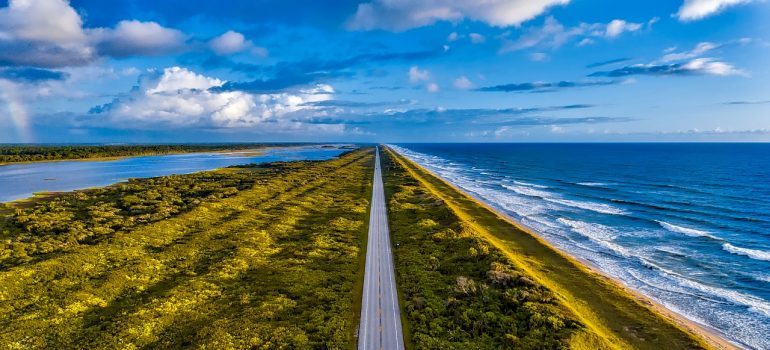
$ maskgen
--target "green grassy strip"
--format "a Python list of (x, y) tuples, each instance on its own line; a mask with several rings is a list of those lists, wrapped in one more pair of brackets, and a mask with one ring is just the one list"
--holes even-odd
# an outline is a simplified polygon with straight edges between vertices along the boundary
[(466, 225), (437, 197), (429, 192), (389, 155), (384, 155), (383, 164), (390, 227), (394, 242), (394, 259), (407, 333), (410, 337), (409, 347), (419, 349), (565, 349), (572, 335), (584, 328), (569, 311), (561, 306), (551, 292), (531, 279), (509, 262), (501, 251), (488, 243), (470, 227)]
[(699, 349), (708, 347), (701, 339), (655, 311), (614, 282), (589, 270), (573, 259), (557, 251), (539, 238), (516, 225), (454, 187), (403, 157), (389, 150), (387, 154), (414, 179), (419, 182), (419, 187), (429, 195), (437, 198), (437, 205), (446, 208), (461, 221), (463, 225), (500, 251), (515, 268), (537, 284), (544, 286), (555, 296), (559, 304), (568, 309), (585, 328), (573, 334), (569, 344), (570, 348), (585, 349), (618, 348), (653, 349)]
[(79, 244), (51, 258), (23, 263), (0, 272), (0, 348), (115, 349), (168, 349), (192, 347), (214, 349), (351, 349), (355, 344), (354, 332), (359, 320), (354, 305), (361, 300), (356, 288), (361, 270), (360, 248), (365, 242), (373, 156), (372, 149), (364, 149), (331, 161), (287, 163), (278, 171), (267, 176), (255, 169), (256, 184), (227, 198), (206, 201), (176, 216), (118, 231), (92, 244)]

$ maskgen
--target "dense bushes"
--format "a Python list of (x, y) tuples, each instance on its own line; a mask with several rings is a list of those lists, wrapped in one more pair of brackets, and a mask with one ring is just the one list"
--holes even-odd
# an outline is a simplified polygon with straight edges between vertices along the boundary
[(566, 309), (558, 303), (550, 291), (536, 283), (512, 265), (499, 250), (490, 245), (461, 220), (440, 200), (428, 192), (386, 154), (383, 158), (386, 194), (388, 201), (389, 222), (395, 245), (394, 252), (398, 287), (402, 294), (402, 302), (412, 342), (417, 349), (554, 349), (565, 348), (572, 333), (582, 327)]
[(0, 246), (0, 268), (30, 261), (42, 254), (50, 253), (82, 243), (92, 244), (117, 231), (130, 229), (136, 225), (159, 221), (189, 210), (204, 201), (232, 196), (240, 191), (251, 187), (262, 178), (277, 175), (277, 170), (265, 167), (252, 170), (233, 168), (190, 174), (144, 179), (136, 179), (103, 188), (67, 193), (21, 205), (4, 210), (6, 216), (0, 219), (0, 239), (5, 239)]
[[(185, 348), (218, 349), (352, 349), (358, 301), (355, 287), (362, 269), (359, 251), (364, 243), (373, 158), (371, 149), (352, 152), (331, 161), (285, 163), (198, 174), (197, 180), (211, 179), (212, 186), (203, 181), (181, 181), (184, 177), (160, 178), (103, 190), (113, 194), (103, 198), (87, 192), (83, 200), (67, 201), (63, 211), (45, 200), (13, 217), (13, 221), (40, 210), (40, 214), (61, 217), (67, 225), (34, 219), (18, 226), (48, 237), (69, 237), (71, 226), (115, 230), (110, 234), (86, 236), (87, 244), (66, 239), (60, 252), (0, 270), (0, 348), (113, 349), (162, 349)], [(234, 195), (219, 199), (225, 188), (241, 189)], [(157, 210), (174, 215), (153, 217)], [(166, 186), (181, 188), (181, 192), (161, 189)]]
[(97, 158), (162, 154), (196, 152), (209, 152), (231, 150), (255, 149), (270, 146), (269, 144), (179, 144), (177, 145), (96, 145), (68, 146), (0, 145), (0, 164), (5, 163), (52, 160)]

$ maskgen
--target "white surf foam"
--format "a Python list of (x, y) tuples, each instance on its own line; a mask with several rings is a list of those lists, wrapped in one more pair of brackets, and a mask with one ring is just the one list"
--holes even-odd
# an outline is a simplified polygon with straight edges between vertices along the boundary
[(589, 187), (603, 187), (608, 186), (608, 184), (599, 182), (581, 182), (576, 184)]
[(548, 186), (541, 185), (529, 183), (521, 181), (516, 181), (516, 180), (512, 183), (522, 186), (533, 187), (535, 188), (544, 189), (548, 188)]
[(625, 257), (630, 256), (629, 251), (624, 247), (612, 242), (617, 236), (617, 232), (611, 228), (600, 224), (590, 223), (562, 218), (558, 218), (557, 221), (569, 227), (573, 231), (606, 248)]
[(659, 225), (667, 230), (672, 232), (684, 234), (688, 236), (695, 237), (708, 237), (714, 239), (719, 239), (706, 231), (694, 229), (676, 225), (663, 221), (655, 220)]
[(742, 255), (757, 260), (770, 261), (770, 251), (757, 250), (753, 249), (744, 248), (735, 246), (729, 243), (724, 243), (722, 246), (725, 251), (738, 255)]
[(770, 283), (770, 275), (766, 274), (757, 274), (750, 276), (754, 279), (758, 281)]
[(536, 189), (531, 187), (525, 186), (515, 185), (513, 186), (504, 184), (501, 186), (516, 193), (528, 196), (542, 198), (551, 197), (555, 196), (549, 192)]
[(628, 211), (605, 204), (592, 202), (588, 202), (564, 199), (552, 198), (544, 198), (544, 200), (555, 203), (561, 204), (565, 206), (588, 210), (600, 213), (614, 215), (627, 215), (630, 213)]

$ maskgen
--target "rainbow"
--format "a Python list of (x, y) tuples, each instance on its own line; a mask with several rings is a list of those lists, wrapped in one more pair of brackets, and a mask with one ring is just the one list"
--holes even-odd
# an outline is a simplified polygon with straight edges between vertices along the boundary
[[(4, 102), (5, 109), (10, 117), (10, 121), (16, 133), (16, 141), (25, 143), (28, 142), (32, 142), (32, 139), (28, 115), (24, 104), (15, 95), (13, 86), (4, 85), (0, 85), (0, 101)], [(7, 118), (1, 118), (4, 120)]]

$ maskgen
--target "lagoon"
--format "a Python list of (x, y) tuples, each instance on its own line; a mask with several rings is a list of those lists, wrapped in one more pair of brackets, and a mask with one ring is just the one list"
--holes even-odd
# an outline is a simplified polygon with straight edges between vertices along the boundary
[(25, 163), (0, 166), (0, 203), (27, 198), (38, 192), (58, 192), (105, 186), (133, 178), (142, 178), (191, 173), (236, 165), (280, 161), (311, 160), (323, 160), (335, 157), (350, 149), (342, 145), (310, 146), (269, 148), (261, 150), (209, 153), (195, 153), (164, 155), (130, 157), (113, 160), (83, 160)]

